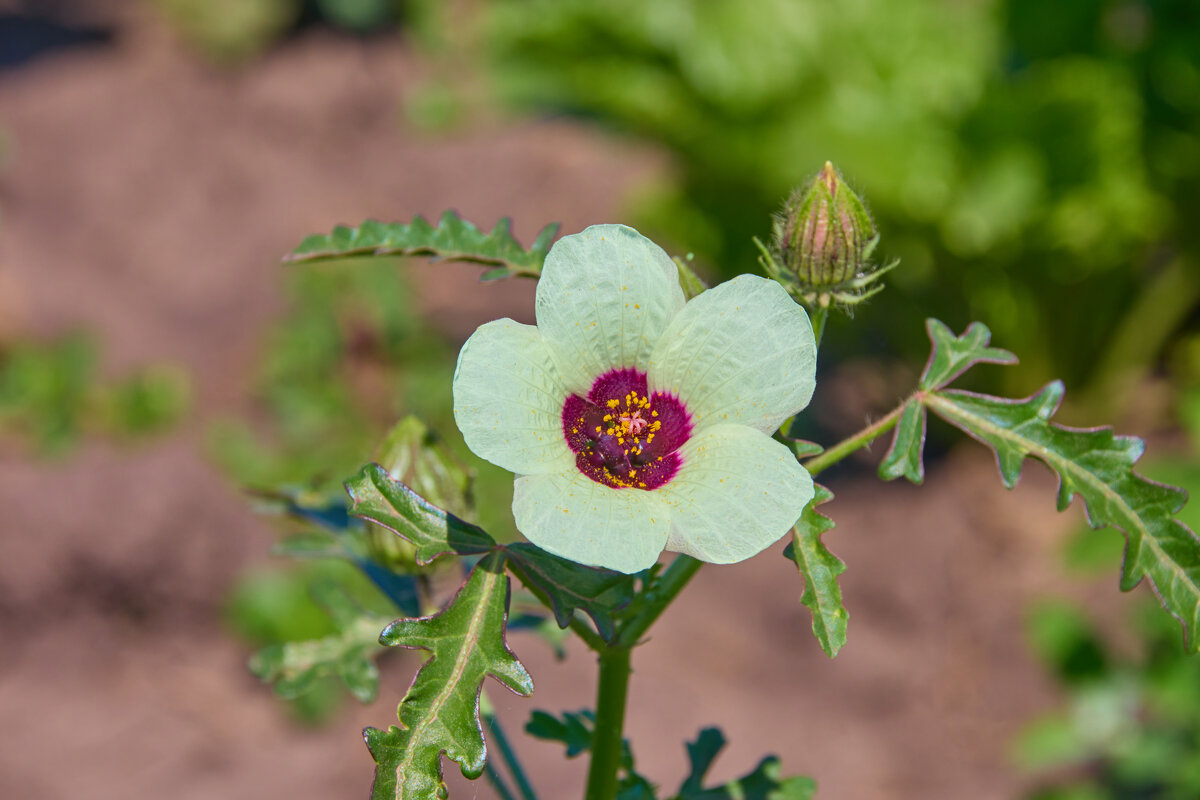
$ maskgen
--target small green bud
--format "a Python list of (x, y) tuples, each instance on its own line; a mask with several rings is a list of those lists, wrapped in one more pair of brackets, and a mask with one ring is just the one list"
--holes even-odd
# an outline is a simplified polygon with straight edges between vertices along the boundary
[(761, 260), (768, 275), (784, 284), (797, 299), (811, 307), (826, 308), (835, 303), (848, 307), (881, 290), (882, 286), (869, 287), (871, 283), (896, 264), (881, 268), (869, 263), (879, 238), (877, 230), (861, 199), (849, 188), (831, 163), (827, 161), (821, 172), (807, 184), (797, 189), (785, 204), (784, 211), (775, 221), (773, 247), (770, 251), (758, 243), (763, 255)]

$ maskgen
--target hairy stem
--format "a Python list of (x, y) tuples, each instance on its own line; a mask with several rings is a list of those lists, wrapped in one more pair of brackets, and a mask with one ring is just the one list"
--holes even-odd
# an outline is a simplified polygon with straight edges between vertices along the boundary
[(819, 454), (803, 462), (803, 465), (813, 477), (851, 454), (864, 447), (877, 438), (890, 431), (898, 422), (906, 403), (902, 404), (885, 416), (870, 425)]
[(599, 674), (594, 735), (586, 789), (585, 800), (612, 800), (617, 794), (618, 774), (622, 758), (623, 730), (631, 662), (631, 648), (613, 645), (599, 654)]

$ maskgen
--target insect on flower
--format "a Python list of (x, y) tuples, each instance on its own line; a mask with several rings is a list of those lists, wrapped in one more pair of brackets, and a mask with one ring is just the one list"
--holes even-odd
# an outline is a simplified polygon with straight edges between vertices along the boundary
[(504, 319), (481, 326), (461, 349), (454, 380), (454, 414), (469, 447), (481, 457), (517, 474), (512, 508), (518, 529), (539, 547), (577, 562), (631, 573), (650, 567), (665, 548), (718, 564), (744, 560), (773, 543), (793, 525), (813, 495), (812, 480), (788, 449), (769, 436), (783, 421), (808, 405), (814, 388), (816, 349), (809, 317), (776, 282), (744, 274), (685, 302), (676, 266), (662, 249), (629, 227), (600, 224), (558, 241), (547, 256), (536, 294), (536, 327)]

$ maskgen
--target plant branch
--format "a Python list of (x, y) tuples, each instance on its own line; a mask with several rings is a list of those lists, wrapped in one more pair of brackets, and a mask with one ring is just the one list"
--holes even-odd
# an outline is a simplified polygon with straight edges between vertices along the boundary
[(897, 423), (908, 401), (906, 401), (885, 416), (816, 456), (804, 461), (803, 465), (812, 477), (816, 477), (819, 473), (850, 455), (891, 430)]

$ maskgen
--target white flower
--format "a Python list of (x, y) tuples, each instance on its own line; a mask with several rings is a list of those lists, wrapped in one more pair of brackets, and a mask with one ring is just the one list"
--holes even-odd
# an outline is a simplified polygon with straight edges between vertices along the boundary
[(812, 479), (787, 448), (770, 437), (783, 421), (808, 405), (815, 385), (816, 346), (808, 315), (773, 281), (744, 274), (685, 302), (675, 265), (662, 249), (627, 226), (598, 225), (559, 240), (548, 254), (536, 292), (536, 328), (505, 319), (482, 325), (461, 349), (453, 385), (455, 418), (469, 447), (479, 456), (516, 474), (513, 511), (518, 529), (537, 546), (577, 562), (631, 573), (650, 567), (665, 548), (716, 563), (733, 563), (757, 554), (789, 530), (813, 496)]

